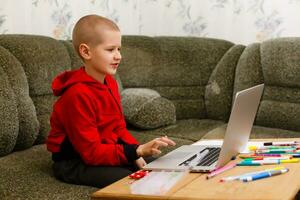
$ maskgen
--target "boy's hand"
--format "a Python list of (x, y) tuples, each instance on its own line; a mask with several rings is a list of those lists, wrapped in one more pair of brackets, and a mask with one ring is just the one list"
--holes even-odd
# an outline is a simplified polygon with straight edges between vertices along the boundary
[(141, 145), (136, 149), (137, 155), (140, 157), (155, 155), (159, 154), (161, 153), (160, 149), (161, 147), (165, 147), (170, 146), (168, 145), (174, 146), (177, 144), (166, 136), (164, 136), (159, 138), (154, 139), (151, 141)]
[(141, 169), (147, 164), (143, 158), (144, 157), (140, 157), (140, 158), (134, 161), (136, 165), (139, 169)]

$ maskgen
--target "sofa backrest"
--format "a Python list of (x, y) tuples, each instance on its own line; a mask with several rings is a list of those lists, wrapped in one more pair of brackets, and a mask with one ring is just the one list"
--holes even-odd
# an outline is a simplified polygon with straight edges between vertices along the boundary
[[(136, 36), (123, 36), (122, 41), (122, 61), (116, 77), (120, 88), (150, 88), (158, 91), (160, 95), (172, 101), (176, 107), (176, 115), (177, 119), (201, 118), (209, 118), (219, 120), (227, 120), (231, 109), (234, 79), (234, 74), (237, 63), (245, 47), (242, 45), (235, 45), (232, 43), (224, 40), (205, 38), (181, 37), (158, 37)], [(70, 41), (61, 41), (67, 49), (71, 60), (72, 68), (77, 68), (83, 64), (75, 52), (73, 47)]]
[[(0, 109), (1, 113), (0, 118), (0, 156), (6, 155), (7, 154), (11, 152), (14, 148), (16, 144), (17, 139), (19, 130), (19, 123), (17, 105), (15, 94), (10, 84), (10, 82), (7, 75), (5, 71), (3, 70), (2, 65), (4, 59), (0, 56)], [(0, 48), (0, 53), (2, 56), (2, 52), (6, 50), (1, 47)]]
[(262, 100), (258, 112), (255, 123), (257, 125), (291, 130), (300, 131), (300, 38), (279, 38), (275, 39), (269, 40), (260, 44), (252, 44), (247, 47), (243, 53), (236, 69), (236, 76), (234, 88), (235, 92), (242, 89), (261, 83), (265, 83), (265, 88)]
[[(176, 107), (176, 115), (177, 119), (202, 118), (209, 118), (219, 120), (227, 120), (231, 109), (235, 68), (243, 51), (246, 46), (240, 45), (235, 45), (232, 43), (224, 40), (205, 38), (181, 37), (157, 37), (135, 36), (123, 36), (122, 41), (122, 61), (118, 71), (117, 82), (120, 77), (119, 87), (123, 88), (150, 88), (158, 91), (160, 95), (172, 101)], [(73, 69), (83, 65), (76, 53), (70, 41), (61, 41), (66, 47), (69, 53)]]
[[(44, 142), (49, 130), (49, 117), (52, 110), (52, 105), (55, 99), (52, 94), (51, 87), (51, 83), (54, 77), (62, 71), (71, 69), (71, 62), (69, 54), (65, 46), (60, 42), (54, 39), (48, 37), (27, 35), (0, 35), (0, 67), (6, 75), (10, 85), (14, 92), (17, 106), (18, 119), (18, 123), (14, 129), (17, 129), (17, 136), (15, 141), (11, 140), (9, 141), (10, 145), (15, 147), (9, 149), (19, 150), (31, 147), (33, 144), (44, 143)], [(9, 153), (8, 149), (5, 153)]]
[[(230, 110), (230, 107), (232, 94), (233, 76), (226, 80), (228, 88), (222, 88), (223, 84), (219, 82), (221, 85), (216, 93), (212, 92), (207, 94), (216, 87), (207, 88), (211, 76), (216, 67), (221, 70), (232, 68), (230, 72), (223, 72), (229, 74), (233, 72), (243, 47), (236, 47), (233, 43), (223, 40), (204, 38), (182, 37), (157, 37), (135, 36), (124, 36), (122, 42), (122, 53), (123, 59), (119, 71), (120, 77), (124, 88), (132, 88), (141, 87), (153, 89), (157, 91), (164, 97), (170, 100), (175, 104), (177, 119), (194, 118), (203, 118), (210, 116), (220, 119), (226, 118), (228, 114), (223, 115), (225, 108)], [(223, 94), (231, 99), (225, 104), (221, 99)], [(216, 113), (213, 104), (220, 101), (219, 109)], [(214, 85), (214, 80), (219, 79), (224, 77), (214, 77), (212, 81)]]

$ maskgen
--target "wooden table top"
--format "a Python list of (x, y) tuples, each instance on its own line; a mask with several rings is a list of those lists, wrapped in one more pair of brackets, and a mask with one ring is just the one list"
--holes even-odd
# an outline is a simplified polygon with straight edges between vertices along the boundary
[[(288, 173), (281, 175), (245, 183), (240, 181), (220, 182), (220, 178), (224, 177), (243, 174), (249, 172), (272, 168), (280, 165), (245, 166), (236, 167), (220, 174), (208, 180), (206, 178), (206, 174), (200, 173), (189, 173), (183, 178), (170, 190), (166, 194), (161, 196), (149, 195), (139, 195), (131, 194), (130, 189), (130, 183), (133, 181), (127, 177), (108, 186), (92, 194), (92, 199), (140, 199), (144, 200), (153, 199), (165, 199), (184, 200), (217, 199), (251, 199), (255, 200), (264, 199), (294, 199), (300, 188), (300, 163), (287, 163), (281, 165), (289, 169)], [(300, 141), (300, 138), (295, 138), (291, 139), (280, 139), (280, 141), (285, 140), (289, 141), (294, 140)], [(266, 141), (274, 141), (274, 139), (262, 139)]]

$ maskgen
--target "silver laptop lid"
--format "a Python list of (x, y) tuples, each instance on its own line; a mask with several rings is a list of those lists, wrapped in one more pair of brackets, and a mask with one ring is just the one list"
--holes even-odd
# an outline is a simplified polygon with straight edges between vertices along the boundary
[[(206, 172), (211, 171), (219, 167), (224, 165), (230, 161), (232, 157), (237, 155), (247, 144), (250, 134), (253, 123), (257, 110), (260, 100), (264, 85), (262, 84), (239, 92), (236, 94), (225, 135), (224, 141), (219, 156), (216, 156), (218, 160), (209, 165), (205, 165), (205, 166), (197, 164), (193, 166), (189, 164), (188, 166), (182, 166), (181, 163), (185, 163), (187, 161), (196, 154), (207, 148), (216, 147), (221, 147), (214, 145), (184, 145), (161, 157), (157, 159), (143, 167), (144, 169), (157, 170), (177, 170), (188, 169), (193, 172)], [(206, 154), (209, 159), (214, 158), (214, 156)]]
[(222, 167), (231, 160), (233, 156), (235, 156), (245, 148), (249, 139), (251, 131), (256, 114), (260, 101), (264, 87), (264, 83), (256, 86), (237, 92), (235, 98), (230, 117), (228, 123), (223, 144), (221, 150), (218, 161), (217, 162), (216, 167)]

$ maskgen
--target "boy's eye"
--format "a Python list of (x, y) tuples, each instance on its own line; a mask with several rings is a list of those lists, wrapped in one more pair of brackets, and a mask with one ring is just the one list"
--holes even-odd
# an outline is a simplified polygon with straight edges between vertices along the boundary
[(107, 48), (106, 50), (111, 52), (117, 50), (117, 51), (121, 51), (121, 48)]

